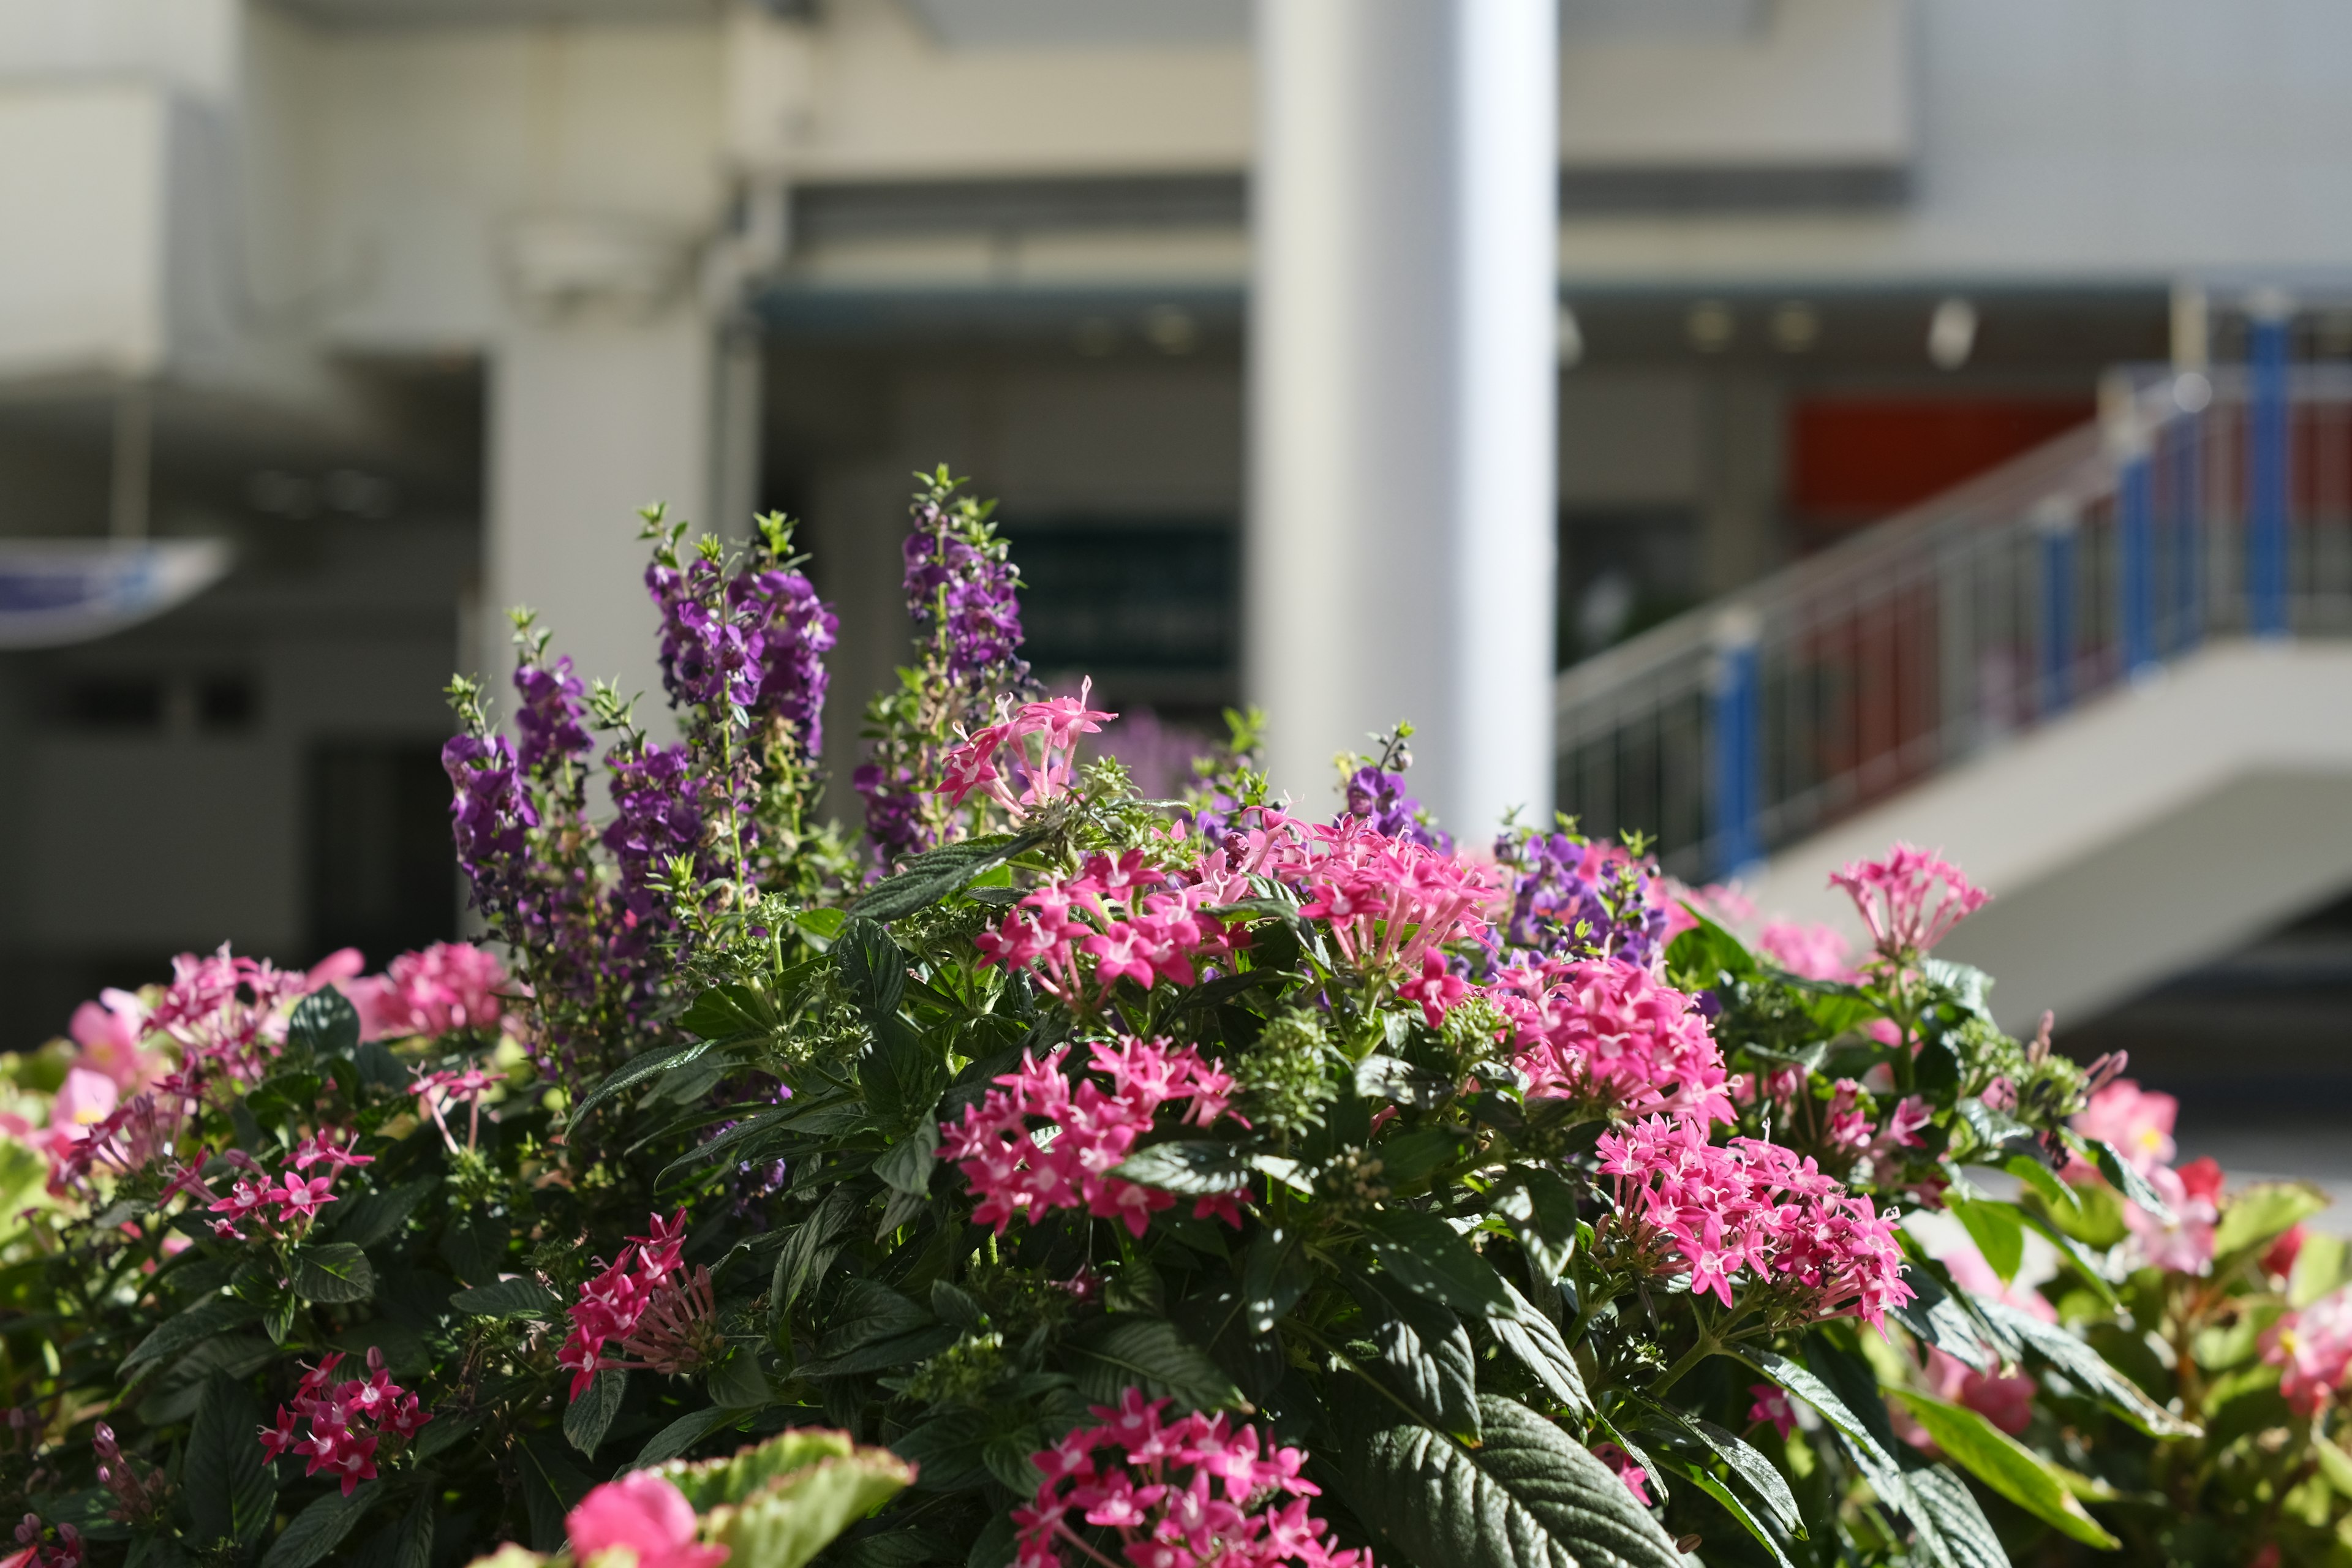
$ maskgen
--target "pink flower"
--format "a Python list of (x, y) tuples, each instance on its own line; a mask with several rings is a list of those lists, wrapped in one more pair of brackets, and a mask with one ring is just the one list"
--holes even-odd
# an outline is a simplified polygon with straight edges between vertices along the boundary
[(2263, 1253), (2260, 1261), (2263, 1271), (2273, 1279), (2284, 1280), (2291, 1276), (2303, 1247), (2307, 1233), (2304, 1226), (2298, 1223), (2278, 1237)]
[(211, 955), (182, 954), (173, 960), (173, 978), (147, 1020), (149, 1028), (164, 1033), (182, 1047), (191, 1067), (215, 1069), (242, 1081), (257, 1080), (282, 1047), (292, 1004), (314, 989), (307, 974), (278, 970), (267, 962), (234, 957), (226, 942)]
[(1015, 1568), (1052, 1568), (1105, 1561), (1069, 1524), (1074, 1511), (1086, 1525), (1118, 1533), (1115, 1549), (1135, 1568), (1272, 1568), (1289, 1563), (1307, 1568), (1372, 1568), (1363, 1553), (1331, 1550), (1326, 1525), (1308, 1511), (1307, 1500), (1320, 1491), (1301, 1475), (1307, 1457), (1299, 1449), (1267, 1446), (1255, 1426), (1234, 1426), (1229, 1415), (1194, 1414), (1169, 1421), (1166, 1400), (1150, 1403), (1129, 1387), (1117, 1406), (1094, 1406), (1097, 1426), (1072, 1432), (1055, 1446), (1030, 1456), (1042, 1479), (1030, 1506), (1012, 1510), (1016, 1532)]
[(434, 1040), (461, 1030), (493, 1030), (501, 1022), (509, 977), (498, 957), (469, 943), (442, 943), (394, 958), (384, 976), (352, 980), (342, 988), (360, 1015), (363, 1039), (413, 1037)]
[(2281, 1390), (2296, 1414), (2308, 1416), (2342, 1385), (2352, 1364), (2352, 1289), (2341, 1289), (2307, 1307), (2284, 1314), (2263, 1331), (2260, 1341), (2263, 1361), (2282, 1369)]
[(1433, 948), (1423, 952), (1423, 973), (1420, 979), (1401, 984), (1396, 990), (1401, 1000), (1421, 1003), (1427, 1024), (1433, 1028), (1440, 1027), (1448, 1010), (1470, 992), (1469, 983), (1451, 972), (1444, 955)]
[(1612, 1470), (1639, 1504), (1646, 1508), (1653, 1502), (1644, 1489), (1649, 1478), (1646, 1469), (1616, 1444), (1604, 1442), (1593, 1447), (1591, 1451)]
[(660, 1290), (681, 1266), (686, 1212), (681, 1208), (667, 1222), (649, 1215), (649, 1235), (633, 1238), (614, 1263), (581, 1285), (578, 1300), (568, 1310), (572, 1328), (558, 1352), (557, 1363), (574, 1372), (569, 1397), (575, 1400), (592, 1385), (600, 1368), (614, 1364), (600, 1359), (606, 1341), (626, 1340), (635, 1330)]
[(1769, 1422), (1780, 1437), (1786, 1439), (1798, 1423), (1793, 1405), (1784, 1391), (1773, 1384), (1760, 1383), (1749, 1386), (1752, 1401), (1748, 1418), (1750, 1424)]
[(2021, 1435), (2032, 1422), (2032, 1401), (2037, 1387), (2033, 1378), (2021, 1373), (2011, 1375), (1981, 1373), (1945, 1352), (1931, 1347), (1927, 1369), (1928, 1383), (1937, 1396), (1972, 1409), (2011, 1436)]
[(1932, 949), (1958, 922), (1990, 900), (1990, 895), (1973, 887), (1960, 872), (1939, 857), (1898, 841), (1882, 861), (1853, 861), (1830, 878), (1831, 884), (1845, 890), (1853, 900), (1880, 955), (1891, 963), (1911, 963)]
[(1505, 971), (1486, 994), (1514, 1024), (1515, 1061), (1533, 1097), (1587, 1100), (1598, 1106), (1635, 1113), (1664, 1112), (1721, 1121), (1733, 1120), (1722, 1058), (1691, 997), (1663, 984), (1642, 967), (1618, 959), (1546, 961), (1538, 967)]
[[(971, 1191), (981, 1198), (971, 1217), (1003, 1234), (1016, 1215), (1034, 1221), (1051, 1211), (1082, 1207), (1093, 1216), (1119, 1220), (1134, 1237), (1143, 1236), (1151, 1214), (1174, 1206), (1175, 1195), (1110, 1176), (1166, 1105), (1189, 1101), (1185, 1120), (1204, 1126), (1225, 1112), (1234, 1083), (1219, 1065), (1203, 1061), (1193, 1047), (1129, 1037), (1091, 1046), (1091, 1066), (1113, 1086), (1109, 1094), (1093, 1079), (1081, 1079), (1075, 1088), (1061, 1068), (1068, 1047), (1055, 1050), (1042, 1064), (1025, 1056), (1020, 1070), (1001, 1077), (979, 1103), (967, 1105), (961, 1122), (941, 1123), (941, 1156), (957, 1162)], [(1238, 1208), (1212, 1195), (1196, 1202), (1195, 1213), (1213, 1213), (1239, 1224)]]
[(2135, 1080), (2120, 1078), (2094, 1094), (2084, 1110), (2073, 1119), (2073, 1126), (2084, 1138), (2112, 1143), (2123, 1160), (2143, 1174), (2172, 1161), (2178, 1150), (2172, 1136), (2179, 1110), (2178, 1100), (2170, 1095), (2142, 1090)]
[(90, 1137), (92, 1129), (113, 1114), (119, 1103), (119, 1091), (115, 1079), (78, 1067), (69, 1068), (51, 1103), (47, 1142), (53, 1155), (64, 1154), (73, 1143)]
[[(1019, 820), (1071, 792), (1076, 776), (1076, 756), (1079, 736), (1100, 731), (1100, 721), (1117, 718), (1117, 714), (1086, 707), (1092, 683), (1089, 677), (1078, 695), (1024, 704), (1008, 713), (1001, 705), (999, 721), (971, 733), (945, 758), (943, 781), (937, 790), (959, 806), (974, 792), (982, 792)], [(1038, 743), (1034, 752), (1027, 743), (1034, 738)]]
[(729, 1547), (695, 1542), (698, 1521), (690, 1504), (674, 1484), (649, 1470), (635, 1470), (591, 1489), (566, 1517), (566, 1530), (575, 1560), (585, 1565), (600, 1552), (621, 1547), (634, 1554), (637, 1568), (709, 1568), (728, 1558)]
[(83, 1002), (73, 1014), (68, 1032), (79, 1048), (72, 1067), (107, 1077), (125, 1094), (135, 1093), (163, 1075), (168, 1065), (160, 1053), (143, 1052), (141, 1047), (145, 1031), (143, 1011), (136, 997), (119, 990), (108, 989), (98, 1002)]
[(2170, 1222), (2162, 1221), (2136, 1204), (2126, 1204), (2124, 1217), (2132, 1233), (2136, 1249), (2143, 1262), (2172, 1272), (2202, 1275), (2210, 1267), (2222, 1176), (2218, 1165), (2208, 1157), (2178, 1171), (2164, 1165), (2152, 1166), (2145, 1174), (2171, 1211)]

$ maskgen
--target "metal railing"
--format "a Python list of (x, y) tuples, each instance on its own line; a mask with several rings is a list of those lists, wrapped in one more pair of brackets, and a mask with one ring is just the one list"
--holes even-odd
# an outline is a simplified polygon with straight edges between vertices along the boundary
[(1597, 835), (1634, 828), (1654, 836), (1666, 868), (1691, 880), (1729, 874), (1816, 830), (2186, 653), (2210, 636), (2352, 635), (2352, 366), (2289, 364), (2284, 320), (2251, 322), (2249, 362), (2194, 375), (2137, 367), (2110, 376), (2100, 419), (1800, 563), (1562, 672), (1556, 688), (1557, 799)]

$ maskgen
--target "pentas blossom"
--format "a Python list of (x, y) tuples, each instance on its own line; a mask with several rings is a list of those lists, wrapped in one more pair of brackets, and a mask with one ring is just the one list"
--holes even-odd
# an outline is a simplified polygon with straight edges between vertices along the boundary
[[(184, 1131), (191, 1102), (176, 1078), (168, 1078), (154, 1089), (135, 1096), (93, 1122), (83, 1121), (80, 1107), (68, 1104), (68, 1095), (62, 1088), (52, 1107), (50, 1192), (58, 1195), (74, 1190), (89, 1200), (98, 1196), (92, 1180), (101, 1171), (117, 1180), (162, 1165), (173, 1159)], [(65, 1130), (56, 1126), (60, 1106), (70, 1120)], [(64, 1131), (75, 1135), (57, 1141)], [(67, 1089), (74, 1088), (69, 1071)]]
[[(1106, 995), (1122, 976), (1149, 990), (1160, 980), (1188, 986), (1198, 982), (1198, 964), (1223, 957), (1235, 946), (1234, 933), (1207, 908), (1230, 901), (1234, 889), (1206, 862), (1188, 872), (1170, 873), (1150, 868), (1139, 849), (1117, 857), (1095, 853), (1078, 876), (1046, 883), (1029, 893), (991, 931), (975, 939), (983, 962), (1009, 968), (1031, 968), (1045, 990), (1075, 1005)], [(1090, 968), (1095, 987), (1090, 994), (1083, 977)]]
[(1849, 984), (1860, 978), (1850, 963), (1849, 942), (1827, 923), (1780, 921), (1765, 923), (1755, 942), (1759, 951), (1787, 972), (1803, 979)]
[(464, 1103), (468, 1110), (468, 1129), (465, 1149), (475, 1149), (478, 1138), (482, 1096), (502, 1080), (478, 1066), (458, 1069), (446, 1069), (420, 1075), (412, 1084), (409, 1091), (416, 1096), (443, 1136), (446, 1145), (454, 1152), (459, 1148), (446, 1120), (447, 1109), (454, 1104)]
[[(1193, 1047), (1130, 1038), (1092, 1044), (1090, 1065), (1109, 1085), (1084, 1077), (1074, 1086), (1062, 1068), (1068, 1047), (1056, 1048), (1042, 1063), (1025, 1055), (1020, 1070), (995, 1079), (999, 1086), (965, 1109), (961, 1121), (940, 1124), (942, 1157), (955, 1161), (979, 1200), (971, 1218), (1003, 1235), (1016, 1215), (1034, 1223), (1046, 1213), (1081, 1207), (1091, 1216), (1116, 1219), (1139, 1238), (1153, 1214), (1175, 1205), (1173, 1194), (1111, 1176), (1166, 1104), (1186, 1102), (1182, 1121), (1205, 1128), (1228, 1110), (1234, 1082), (1217, 1064), (1204, 1062)], [(1196, 1216), (1213, 1214), (1239, 1225), (1237, 1192), (1202, 1197), (1193, 1206)]]
[(1631, 1114), (1663, 1112), (1706, 1122), (1733, 1121), (1726, 1066), (1693, 999), (1632, 963), (1597, 958), (1570, 962), (1550, 959), (1501, 973), (1488, 994), (1514, 1026), (1514, 1062), (1527, 1080), (1529, 1097), (1570, 1099)]
[(143, 1468), (122, 1452), (112, 1428), (102, 1421), (96, 1427), (91, 1447), (98, 1462), (96, 1474), (100, 1483), (116, 1499), (109, 1517), (124, 1523), (148, 1523), (159, 1518), (168, 1503), (169, 1484), (161, 1468)]
[(1784, 1391), (1773, 1384), (1759, 1383), (1749, 1385), (1751, 1403), (1748, 1419), (1751, 1426), (1769, 1424), (1780, 1437), (1785, 1440), (1799, 1424), (1794, 1404)]
[(1782, 1146), (1744, 1137), (1719, 1147), (1708, 1143), (1701, 1122), (1660, 1116), (1601, 1135), (1600, 1172), (1614, 1179), (1612, 1226), (1636, 1268), (1686, 1279), (1693, 1295), (1712, 1294), (1727, 1309), (1738, 1283), (1770, 1323), (1807, 1322), (1851, 1314), (1880, 1327), (1885, 1311), (1913, 1297), (1900, 1277), (1903, 1257), (1891, 1223), (1805, 1158)]
[(1941, 858), (1907, 843), (1897, 842), (1882, 861), (1853, 861), (1831, 876), (1831, 884), (1846, 891), (1864, 920), (1875, 950), (1889, 964), (1909, 964), (1931, 950), (1959, 921), (1989, 902), (1990, 895), (1974, 887), (1958, 869)]
[(18, 1550), (0, 1557), (0, 1568), (81, 1568), (85, 1556), (83, 1538), (71, 1522), (60, 1522), (56, 1528), (56, 1543), (48, 1542), (43, 1521), (37, 1514), (29, 1511), (23, 1515), (13, 1534)]
[[(243, 1173), (232, 1182), (227, 1197), (216, 1196), (196, 1173), (184, 1170), (172, 1184), (171, 1191), (186, 1191), (205, 1203), (206, 1212), (224, 1216), (212, 1222), (215, 1236), (223, 1240), (243, 1240), (242, 1225), (253, 1225), (294, 1237), (306, 1232), (326, 1205), (340, 1201), (332, 1190), (335, 1176), (344, 1169), (373, 1163), (373, 1158), (318, 1139), (306, 1139), (275, 1177), (243, 1151), (230, 1151), (225, 1158)], [(322, 1175), (305, 1174), (313, 1165), (324, 1163), (327, 1168)]]
[(592, 1385), (600, 1367), (614, 1364), (600, 1360), (608, 1341), (627, 1339), (635, 1330), (657, 1294), (682, 1265), (686, 1213), (681, 1207), (667, 1222), (657, 1215), (648, 1216), (648, 1236), (631, 1238), (616, 1260), (581, 1286), (579, 1299), (568, 1310), (572, 1328), (557, 1356), (558, 1364), (574, 1371), (570, 1397), (576, 1399)]
[[(1014, 1568), (1056, 1568), (1122, 1559), (1133, 1568), (1265, 1568), (1284, 1563), (1308, 1568), (1372, 1568), (1364, 1552), (1332, 1550), (1325, 1523), (1309, 1513), (1307, 1500), (1320, 1491), (1301, 1475), (1307, 1457), (1301, 1449), (1266, 1447), (1254, 1426), (1234, 1426), (1230, 1415), (1195, 1413), (1170, 1421), (1167, 1400), (1147, 1403), (1139, 1390), (1129, 1388), (1117, 1406), (1094, 1406), (1097, 1426), (1079, 1428), (1030, 1459), (1044, 1479), (1029, 1506), (1013, 1511), (1017, 1542)], [(1115, 1556), (1107, 1556), (1097, 1543), (1106, 1532)]]
[(383, 975), (352, 980), (341, 988), (361, 1016), (362, 1039), (417, 1037), (432, 1040), (462, 1030), (493, 1030), (503, 1018), (509, 977), (497, 956), (468, 942), (442, 942), (394, 958)]
[(673, 1483), (648, 1469), (629, 1471), (616, 1480), (593, 1488), (566, 1516), (565, 1526), (573, 1561), (585, 1565), (607, 1552), (625, 1552), (638, 1568), (714, 1568), (730, 1555), (729, 1547), (696, 1542), (699, 1522), (689, 1502)]
[(1603, 1442), (1591, 1448), (1592, 1455), (1607, 1465), (1640, 1505), (1649, 1507), (1653, 1500), (1645, 1490), (1650, 1479), (1648, 1470), (1616, 1443)]
[(226, 942), (211, 955), (182, 954), (173, 960), (173, 978), (149, 1015), (148, 1026), (178, 1042), (190, 1066), (218, 1070), (244, 1082), (257, 1080), (282, 1047), (291, 1005), (317, 987), (304, 973), (278, 970), (266, 961), (233, 956)]
[(967, 736), (946, 758), (942, 780), (936, 791), (959, 806), (976, 790), (999, 804), (1018, 821), (1068, 795), (1076, 781), (1076, 756), (1080, 736), (1100, 731), (1100, 721), (1115, 719), (1118, 714), (1089, 709), (1090, 679), (1076, 698), (1066, 697), (1013, 706), (1002, 700), (997, 720)]
[(2340, 1390), (2352, 1368), (2352, 1287), (2342, 1288), (2303, 1309), (2287, 1310), (2263, 1332), (2260, 1342), (2263, 1362), (2281, 1368), (2280, 1390), (2297, 1415), (2308, 1416)]
[(1584, 840), (1564, 832), (1545, 834), (1524, 830), (1497, 837), (1495, 856), (1510, 879), (1511, 907), (1503, 931), (1510, 946), (1558, 957), (1618, 957), (1648, 968), (1660, 962), (1672, 933), (1675, 909), (1654, 867), (1620, 846)]
[(1422, 844), (1391, 838), (1349, 816), (1337, 826), (1304, 825), (1267, 811), (1258, 829), (1242, 835), (1247, 847), (1244, 868), (1271, 877), (1304, 893), (1301, 917), (1327, 922), (1338, 949), (1350, 965), (1364, 973), (1408, 975), (1422, 972), (1426, 952), (1486, 934), (1487, 908), (1498, 893), (1496, 868), (1473, 863)]
[[(367, 1377), (337, 1383), (333, 1374), (344, 1358), (341, 1352), (329, 1352), (317, 1367), (306, 1370), (291, 1403), (279, 1408), (275, 1425), (258, 1428), (259, 1444), (272, 1461), (290, 1452), (307, 1459), (306, 1476), (328, 1475), (340, 1482), (342, 1495), (348, 1498), (361, 1482), (377, 1478), (380, 1449), (386, 1439), (404, 1446), (434, 1416), (421, 1406), (419, 1396), (392, 1381), (380, 1349), (371, 1347), (366, 1355)], [(307, 1420), (309, 1431), (298, 1433), (297, 1426)]]

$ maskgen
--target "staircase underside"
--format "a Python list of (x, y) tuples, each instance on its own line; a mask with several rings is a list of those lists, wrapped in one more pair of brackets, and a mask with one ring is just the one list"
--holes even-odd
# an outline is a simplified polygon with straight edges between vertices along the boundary
[(1748, 886), (1763, 916), (1825, 921), (1858, 933), (1850, 903), (1825, 884), (1829, 872), (1850, 859), (1875, 857), (1896, 838), (1939, 849), (1996, 898), (1948, 939), (1938, 954), (1980, 966), (1997, 977), (1994, 1011), (2011, 1032), (2029, 1030), (2043, 1009), (2079, 1020), (2322, 904), (2352, 884), (2352, 643), (2219, 643), (2168, 667), (2159, 676), (2086, 703), (2063, 718), (1777, 854)]

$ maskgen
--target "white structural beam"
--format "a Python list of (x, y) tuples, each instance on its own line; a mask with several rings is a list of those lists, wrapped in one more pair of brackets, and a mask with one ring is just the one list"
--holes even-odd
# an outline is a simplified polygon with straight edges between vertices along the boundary
[(649, 321), (537, 325), (510, 330), (494, 350), (489, 416), (490, 496), (484, 639), (477, 667), (497, 685), (498, 712), (511, 711), (506, 609), (528, 605), (553, 634), (552, 653), (569, 653), (581, 678), (613, 679), (625, 695), (645, 693), (638, 721), (666, 731), (656, 657), (657, 617), (642, 583), (646, 556), (632, 509), (657, 500), (703, 523), (712, 462), (713, 333), (698, 311), (680, 306)]
[(1763, 916), (1829, 921), (1859, 939), (1860, 926), (1843, 895), (1827, 888), (1828, 872), (1852, 859), (1877, 857), (1897, 838), (1940, 850), (1996, 897), (1940, 947), (1938, 954), (1981, 966), (1998, 977), (1994, 1008), (2006, 1027), (2027, 1030), (2045, 1007), (2064, 1022), (2116, 1004), (2196, 962), (2223, 953), (2352, 887), (2352, 648), (2328, 643), (2273, 647), (2216, 645), (2167, 670), (1776, 855), (1750, 889)]
[(1553, 647), (1558, 41), (1554, 0), (1261, 0), (1258, 14), (1259, 142), (1255, 185), (1244, 685), (1272, 719), (1268, 757), (1275, 783), (1309, 811), (1329, 809), (1330, 757), (1402, 718), (1416, 723), (1414, 789), (1458, 835), (1483, 835), (1513, 805), (1548, 815), (1552, 768), (1549, 695)]

